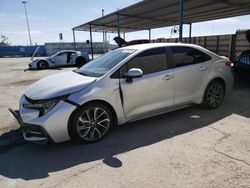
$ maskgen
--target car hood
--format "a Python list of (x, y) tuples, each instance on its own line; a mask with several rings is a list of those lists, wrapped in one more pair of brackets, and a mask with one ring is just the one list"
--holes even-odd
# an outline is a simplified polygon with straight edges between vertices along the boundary
[(35, 58), (31, 59), (30, 63), (32, 63), (36, 62), (40, 60), (50, 60), (50, 57), (37, 57), (39, 58)]
[(33, 100), (40, 100), (49, 99), (61, 96), (80, 91), (92, 83), (97, 79), (93, 77), (87, 77), (74, 72), (62, 72), (64, 73), (60, 73), (50, 76), (44, 78), (31, 85), (25, 92), (24, 95)]

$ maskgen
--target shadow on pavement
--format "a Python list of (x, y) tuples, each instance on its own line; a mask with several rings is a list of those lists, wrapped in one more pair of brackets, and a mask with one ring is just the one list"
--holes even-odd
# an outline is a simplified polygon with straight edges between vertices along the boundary
[(197, 106), (195, 106), (169, 113), (152, 118), (124, 125), (116, 128), (105, 138), (99, 142), (91, 144), (79, 144), (71, 142), (67, 142), (59, 144), (53, 144), (42, 146), (27, 143), (6, 153), (0, 154), (0, 175), (14, 179), (20, 178), (26, 180), (38, 179), (48, 177), (49, 173), (61, 171), (78, 165), (98, 160), (102, 160), (103, 163), (114, 168), (118, 168), (122, 166), (122, 162), (116, 156), (122, 153), (128, 152), (142, 147), (154, 144), (159, 142), (212, 124), (234, 113), (245, 117), (250, 118), (250, 100), (249, 96), (250, 92), (250, 87), (240, 86), (240, 88), (237, 86), (231, 94), (225, 98), (223, 105), (219, 108), (215, 110), (205, 110)]
[(27, 68), (29, 69), (24, 69), (24, 72), (29, 71), (37, 71), (52, 70), (61, 70), (69, 68), (76, 68), (76, 69), (79, 67), (72, 65), (70, 66), (63, 66), (55, 67), (44, 69), (31, 69)]

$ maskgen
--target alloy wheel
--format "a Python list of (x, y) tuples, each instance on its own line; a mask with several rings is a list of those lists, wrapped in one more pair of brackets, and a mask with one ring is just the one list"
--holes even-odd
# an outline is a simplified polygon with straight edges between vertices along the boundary
[(79, 117), (77, 121), (77, 126), (76, 128), (79, 135), (82, 139), (88, 141), (92, 142), (98, 140), (104, 136), (107, 132), (109, 129), (111, 120), (109, 115), (107, 111), (102, 108), (98, 107), (93, 107), (84, 111)]
[(40, 65), (41, 68), (44, 69), (46, 67), (45, 62), (41, 62)]
[(223, 99), (224, 95), (224, 90), (223, 86), (219, 83), (213, 83), (208, 90), (207, 95), (207, 102), (210, 107), (214, 108), (218, 107), (221, 103)]

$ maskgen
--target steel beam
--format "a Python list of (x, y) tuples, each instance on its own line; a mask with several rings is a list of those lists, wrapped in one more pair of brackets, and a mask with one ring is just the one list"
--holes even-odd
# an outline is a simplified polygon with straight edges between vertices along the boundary
[(74, 50), (76, 50), (76, 46), (75, 35), (75, 31), (76, 30), (72, 29), (73, 33), (73, 38), (74, 46)]
[(179, 3), (179, 42), (182, 42), (183, 32), (183, 6), (184, 0), (180, 0)]
[(117, 14), (117, 29), (119, 44), (120, 42), (120, 16), (121, 15)]
[(149, 18), (141, 16), (133, 15), (122, 14), (120, 13), (121, 16), (125, 17), (138, 18), (136, 19), (146, 20), (155, 21), (164, 23), (165, 22), (167, 21), (163, 19), (161, 19)]
[(189, 23), (189, 43), (191, 43), (192, 33), (192, 23)]
[(93, 46), (92, 33), (92, 28), (91, 24), (89, 24), (90, 34), (90, 39), (91, 49), (92, 61), (94, 59), (93, 52)]
[(151, 40), (151, 29), (149, 29), (149, 40)]

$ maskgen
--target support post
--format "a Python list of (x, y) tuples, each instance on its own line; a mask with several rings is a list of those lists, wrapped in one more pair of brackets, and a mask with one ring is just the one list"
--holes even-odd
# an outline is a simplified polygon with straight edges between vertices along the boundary
[(105, 48), (106, 44), (104, 43), (106, 43), (105, 36), (105, 31), (103, 31), (103, 41), (102, 46), (104, 54), (105, 52)]
[(219, 51), (219, 43), (220, 39), (219, 38), (219, 34), (216, 38), (216, 51), (217, 55)]
[(120, 16), (121, 15), (117, 14), (117, 27), (118, 39), (120, 45)]
[(92, 28), (91, 24), (89, 24), (90, 30), (90, 41), (91, 49), (92, 61), (94, 59), (93, 52), (93, 46), (92, 33)]
[(182, 42), (183, 30), (183, 6), (184, 0), (179, 0), (180, 4), (179, 5), (179, 42)]
[(192, 33), (192, 23), (189, 23), (189, 43), (191, 43)]
[(151, 29), (149, 29), (149, 40), (151, 40)]
[(75, 35), (75, 31), (76, 30), (72, 29), (73, 33), (73, 41), (74, 45), (73, 43), (74, 49), (75, 50), (76, 50), (76, 46)]
[[(106, 41), (105, 36), (105, 31), (103, 31), (103, 49), (105, 53), (105, 48), (106, 44), (105, 46)], [(102, 9), (102, 18), (104, 15), (104, 9)]]
[(236, 36), (238, 35), (234, 34), (232, 35), (231, 35), (230, 39), (230, 43), (229, 54), (230, 60), (234, 61), (235, 59), (235, 54), (236, 40)]

